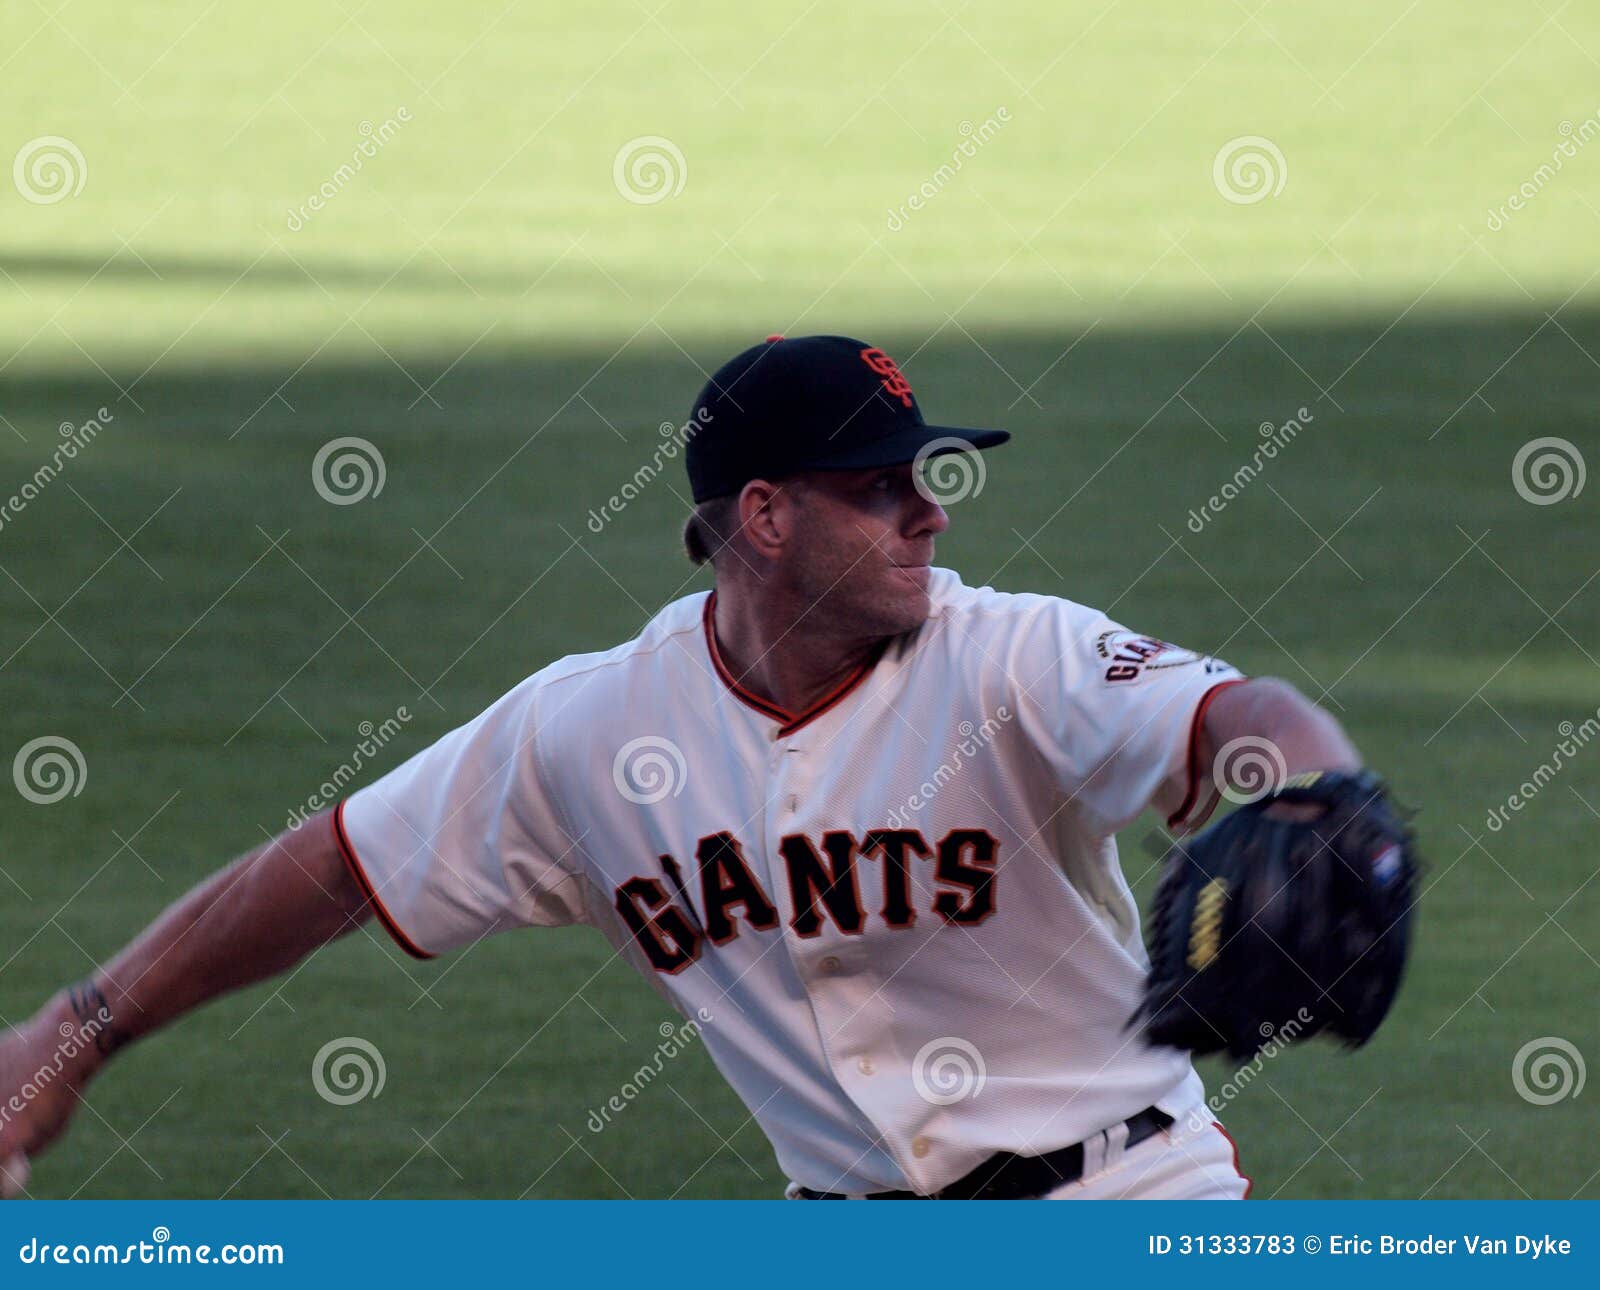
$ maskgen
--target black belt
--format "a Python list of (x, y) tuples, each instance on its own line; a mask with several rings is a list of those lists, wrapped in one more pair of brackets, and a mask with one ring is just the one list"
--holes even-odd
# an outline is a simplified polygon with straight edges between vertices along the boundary
[[(994, 1155), (966, 1175), (930, 1196), (902, 1190), (872, 1193), (865, 1196), (866, 1200), (971, 1199), (1036, 1199), (1061, 1186), (1078, 1181), (1084, 1173), (1085, 1147), (1081, 1142), (1039, 1156), (1024, 1156), (1004, 1151)], [(1174, 1118), (1151, 1106), (1124, 1121), (1128, 1131), (1125, 1147), (1129, 1148), (1170, 1127)], [(845, 1194), (798, 1188), (800, 1198), (816, 1200), (848, 1200)]]

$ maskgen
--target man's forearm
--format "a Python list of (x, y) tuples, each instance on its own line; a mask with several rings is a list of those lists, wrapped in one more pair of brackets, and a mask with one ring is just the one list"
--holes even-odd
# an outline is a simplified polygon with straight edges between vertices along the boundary
[(1289, 683), (1273, 678), (1257, 678), (1218, 692), (1207, 710), (1204, 735), (1205, 765), (1213, 765), (1218, 754), (1237, 739), (1268, 740), (1277, 750), (1283, 761), (1282, 769), (1290, 775), (1313, 770), (1356, 770), (1364, 763), (1359, 752), (1334, 716), (1311, 702)]
[(71, 1023), (94, 1035), (94, 1045), (83, 1057), (90, 1072), (114, 1049), (155, 1029), (215, 997), (284, 972), (323, 944), (353, 929), (369, 915), (366, 899), (342, 861), (326, 812), (244, 856), (188, 892), (88, 980), (60, 993), (47, 1007), (53, 1023)]

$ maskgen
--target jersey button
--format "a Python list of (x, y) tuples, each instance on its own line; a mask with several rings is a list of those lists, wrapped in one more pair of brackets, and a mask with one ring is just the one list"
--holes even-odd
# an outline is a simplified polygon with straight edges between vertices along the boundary
[(820, 961), (819, 966), (822, 972), (829, 974), (837, 973), (841, 967), (841, 961), (836, 957), (831, 955), (824, 958)]
[(875, 1068), (873, 1063), (870, 1058), (864, 1057), (858, 1060), (857, 1065), (858, 1069), (862, 1075), (869, 1076), (875, 1074)]
[(919, 1136), (912, 1140), (911, 1146), (912, 1154), (919, 1159), (927, 1156), (931, 1149), (931, 1145), (926, 1138)]

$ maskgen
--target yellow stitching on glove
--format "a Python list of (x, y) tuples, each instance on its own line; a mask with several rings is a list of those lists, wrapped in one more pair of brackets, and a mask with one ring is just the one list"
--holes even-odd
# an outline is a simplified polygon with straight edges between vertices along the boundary
[(1324, 772), (1318, 771), (1311, 771), (1288, 777), (1279, 787), (1279, 791), (1295, 788), (1308, 788), (1317, 782), (1322, 776)]
[(1188, 966), (1195, 971), (1203, 970), (1219, 953), (1223, 908), (1227, 895), (1227, 883), (1218, 876), (1208, 882), (1197, 895), (1187, 959)]

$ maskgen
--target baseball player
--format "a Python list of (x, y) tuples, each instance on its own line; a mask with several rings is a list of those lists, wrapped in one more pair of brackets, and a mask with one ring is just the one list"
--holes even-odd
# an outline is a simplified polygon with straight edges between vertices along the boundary
[[(184, 897), (86, 981), (63, 991), (0, 1042), (0, 1151), (14, 1190), (111, 1053), (214, 997), (272, 976), (374, 916), (407, 953), (426, 959), (512, 928), (592, 925), (685, 1016), (701, 1018), (707, 1051), (769, 1138), (794, 1198), (1242, 1198), (1250, 1189), (1184, 1048), (1154, 1044), (1129, 1020), (1140, 1008), (1149, 962), (1114, 835), (1152, 805), (1176, 832), (1200, 826), (1226, 784), (1213, 762), (1243, 739), (1274, 750), (1286, 775), (1360, 770), (1360, 757), (1335, 720), (1281, 680), (1256, 679), (1062, 598), (968, 586), (933, 559), (948, 518), (924, 474), (948, 447), (974, 452), (1005, 443), (1007, 433), (926, 425), (906, 376), (883, 350), (841, 336), (768, 337), (712, 375), (691, 415), (685, 455), (695, 506), (684, 536), (691, 560), (711, 563), (716, 588), (669, 602), (631, 642), (546, 665), (477, 716), (338, 805), (234, 862)], [(21, 1096), (33, 1073), (54, 1062), (57, 1077)], [(55, 1058), (73, 1028), (94, 1038)]]

